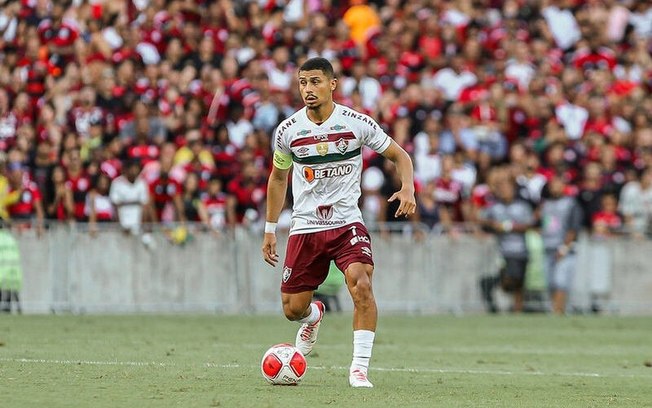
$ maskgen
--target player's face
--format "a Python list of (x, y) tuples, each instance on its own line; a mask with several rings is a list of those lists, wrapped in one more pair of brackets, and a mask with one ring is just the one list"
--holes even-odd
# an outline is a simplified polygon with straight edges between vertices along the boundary
[(299, 89), (305, 105), (309, 108), (315, 109), (324, 104), (332, 101), (332, 94), (336, 87), (338, 81), (334, 78), (330, 78), (320, 70), (312, 70), (308, 71), (299, 71)]

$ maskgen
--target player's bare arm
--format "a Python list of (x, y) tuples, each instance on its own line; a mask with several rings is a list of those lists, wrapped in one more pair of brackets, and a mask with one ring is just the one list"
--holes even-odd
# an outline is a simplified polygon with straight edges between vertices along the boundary
[[(287, 169), (283, 169), (273, 166), (268, 180), (267, 193), (266, 224), (276, 224), (284, 205), (288, 182), (288, 174), (291, 167)], [(275, 233), (268, 229), (266, 225), (262, 249), (263, 257), (266, 262), (275, 268), (278, 261), (278, 254), (276, 248), (276, 237)]]
[(398, 209), (395, 214), (396, 218), (403, 216), (407, 217), (415, 213), (416, 209), (416, 203), (414, 187), (413, 168), (412, 160), (406, 151), (402, 148), (392, 139), (390, 146), (382, 153), (384, 157), (392, 161), (395, 165), (402, 183), (402, 188), (391, 196), (387, 201), (392, 202), (398, 199), (400, 204)]

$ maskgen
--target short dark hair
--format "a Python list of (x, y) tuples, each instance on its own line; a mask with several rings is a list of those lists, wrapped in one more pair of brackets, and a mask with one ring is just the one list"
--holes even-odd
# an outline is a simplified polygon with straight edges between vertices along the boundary
[(331, 78), (335, 77), (334, 69), (330, 61), (325, 58), (319, 57), (315, 57), (307, 60), (303, 63), (299, 69), (299, 72), (304, 71), (317, 70), (321, 70), (327, 77)]

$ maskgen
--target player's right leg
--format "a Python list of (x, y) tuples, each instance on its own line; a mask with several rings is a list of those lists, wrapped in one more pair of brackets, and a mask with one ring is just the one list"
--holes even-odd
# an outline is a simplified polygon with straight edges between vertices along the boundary
[(355, 388), (372, 388), (373, 384), (369, 381), (367, 376), (375, 335), (377, 320), (377, 308), (371, 284), (373, 271), (373, 265), (357, 262), (348, 266), (345, 270), (346, 282), (354, 304), (353, 321), (354, 336), (353, 343), (353, 358), (349, 373), (349, 384)]
[(355, 388), (370, 388), (374, 386), (367, 378), (368, 370), (374, 342), (377, 322), (377, 307), (372, 289), (373, 259), (370, 236), (364, 225), (359, 222), (343, 227), (334, 241), (333, 250), (335, 261), (339, 269), (345, 273), (345, 281), (354, 305), (353, 316), (353, 357), (349, 372), (349, 384)]

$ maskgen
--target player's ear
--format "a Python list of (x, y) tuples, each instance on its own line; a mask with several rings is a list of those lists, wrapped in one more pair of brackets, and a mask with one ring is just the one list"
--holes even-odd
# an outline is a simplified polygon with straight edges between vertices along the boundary
[(337, 78), (333, 78), (332, 80), (331, 78), (331, 91), (335, 91), (335, 90), (337, 86), (337, 82), (338, 84)]

